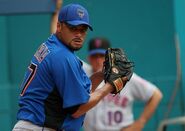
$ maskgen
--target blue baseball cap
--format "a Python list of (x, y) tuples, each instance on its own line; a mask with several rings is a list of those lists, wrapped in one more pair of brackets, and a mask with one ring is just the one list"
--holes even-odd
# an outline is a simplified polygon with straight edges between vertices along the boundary
[(104, 55), (107, 49), (110, 48), (110, 43), (106, 38), (102, 38), (99, 37), (95, 38), (94, 38), (89, 41), (89, 45), (88, 50), (89, 56), (97, 54), (103, 54)]
[(78, 25), (84, 24), (88, 26), (91, 31), (93, 30), (93, 29), (89, 22), (89, 16), (87, 10), (82, 6), (78, 4), (69, 4), (63, 7), (62, 8), (59, 13), (58, 17), (58, 21), (62, 22), (66, 22), (71, 25), (77, 26)]

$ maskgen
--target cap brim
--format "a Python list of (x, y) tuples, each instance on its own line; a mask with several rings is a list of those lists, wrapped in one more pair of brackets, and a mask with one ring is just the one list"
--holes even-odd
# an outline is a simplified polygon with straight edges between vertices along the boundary
[(68, 24), (76, 26), (79, 25), (84, 24), (88, 26), (91, 31), (93, 31), (93, 30), (92, 26), (88, 23), (83, 21), (77, 20), (73, 20), (75, 21), (66, 21)]
[(89, 51), (89, 55), (101, 54), (105, 54), (106, 50), (104, 49), (97, 49)]

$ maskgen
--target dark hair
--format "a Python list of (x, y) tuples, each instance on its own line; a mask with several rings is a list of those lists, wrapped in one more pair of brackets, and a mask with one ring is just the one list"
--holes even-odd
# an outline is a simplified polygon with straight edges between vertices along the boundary
[(97, 49), (103, 49), (107, 50), (110, 46), (110, 43), (108, 39), (100, 37), (95, 37), (97, 38), (92, 38), (89, 42), (88, 46), (88, 50), (91, 51)]

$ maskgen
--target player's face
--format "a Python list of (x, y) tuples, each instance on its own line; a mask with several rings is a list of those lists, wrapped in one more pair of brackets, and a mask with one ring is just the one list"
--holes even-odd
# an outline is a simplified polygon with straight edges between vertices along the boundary
[(96, 71), (102, 70), (103, 66), (103, 61), (104, 63), (105, 58), (104, 54), (93, 54), (95, 55), (90, 55), (88, 58), (90, 64), (91, 64), (93, 71), (94, 72), (98, 72)]
[(74, 50), (78, 50), (82, 47), (87, 33), (88, 27), (87, 25), (80, 25), (76, 26), (70, 25), (66, 23), (60, 23), (61, 25), (60, 36), (63, 43), (67, 45), (70, 49)]

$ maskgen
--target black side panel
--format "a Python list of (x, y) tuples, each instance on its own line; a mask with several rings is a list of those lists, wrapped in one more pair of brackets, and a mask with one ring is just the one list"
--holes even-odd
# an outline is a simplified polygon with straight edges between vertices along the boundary
[(67, 114), (67, 113), (62, 107), (63, 100), (61, 98), (57, 89), (58, 88), (54, 88), (53, 90), (47, 98), (44, 103), (45, 105), (45, 120), (44, 125), (45, 127), (49, 127), (57, 130), (58, 129), (60, 128), (63, 123), (65, 118)]

